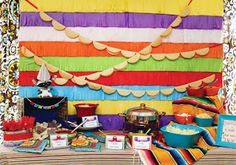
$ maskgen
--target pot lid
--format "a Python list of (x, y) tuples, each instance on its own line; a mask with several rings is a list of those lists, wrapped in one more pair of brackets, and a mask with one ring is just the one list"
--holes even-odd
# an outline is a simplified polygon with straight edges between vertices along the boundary
[(145, 111), (133, 111), (129, 113), (129, 115), (140, 116), (144, 116), (142, 117), (149, 116), (147, 117), (151, 116), (154, 116), (155, 114), (156, 113)]
[(158, 111), (157, 110), (153, 108), (147, 107), (146, 106), (144, 103), (141, 103), (139, 107), (134, 107), (127, 110), (127, 115), (143, 116), (153, 116), (158, 114)]

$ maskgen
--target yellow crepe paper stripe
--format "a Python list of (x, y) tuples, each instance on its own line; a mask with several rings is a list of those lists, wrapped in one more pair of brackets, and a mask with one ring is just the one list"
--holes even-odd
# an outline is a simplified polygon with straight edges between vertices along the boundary
[[(35, 5), (44, 11), (49, 12), (126, 12), (149, 13), (168, 14), (172, 14), (176, 15), (180, 13), (178, 12), (191, 1), (189, 0), (131, 0), (31, 0)], [(191, 4), (191, 15), (198, 15), (219, 16), (223, 15), (223, 0), (194, 0)], [(36, 10), (31, 7), (28, 3), (23, 0), (21, 0), (20, 6), (21, 12), (33, 12)]]
[[(82, 76), (78, 77), (68, 73), (68, 72), (60, 70), (60, 69), (53, 66), (54, 65), (49, 64), (45, 61), (37, 56), (34, 56), (33, 53), (28, 53), (30, 54), (25, 56), (30, 57), (34, 57), (34, 60), (36, 64), (40, 65), (45, 64), (49, 71), (55, 71), (52, 73), (58, 72), (63, 78), (68, 79), (69, 79), (74, 83), (80, 86), (87, 85), (90, 89), (97, 90), (102, 89), (104, 93), (111, 94), (115, 92), (122, 96), (127, 96), (131, 94), (135, 97), (139, 98), (146, 94), (151, 97), (155, 97), (160, 93), (166, 96), (171, 95), (174, 91), (174, 90), (178, 92), (182, 92), (186, 91), (186, 86), (191, 86), (195, 87), (201, 85), (202, 82), (209, 83), (213, 82), (215, 79), (215, 74), (209, 76), (205, 78), (192, 82), (178, 86), (174, 88), (170, 88), (151, 91), (153, 90), (142, 90), (136, 91), (138, 90), (119, 89), (91, 82), (90, 81), (85, 79), (86, 77), (87, 76)], [(64, 81), (60, 78), (61, 79), (54, 81), (59, 84), (57, 85), (62, 85), (63, 82), (67, 82), (65, 79)], [(29, 50), (24, 47), (22, 47), (23, 51), (21, 51), (27, 54)], [(96, 72), (94, 78), (95, 80), (96, 78)], [(129, 63), (127, 62), (128, 63), (123, 66), (125, 66)], [(52, 69), (49, 67), (52, 66)]]
[(96, 113), (99, 114), (116, 114), (125, 112), (127, 109), (132, 107), (139, 106), (141, 102), (146, 104), (146, 106), (154, 108), (161, 112), (166, 112), (167, 115), (171, 115), (173, 114), (172, 105), (172, 101), (158, 101), (154, 100), (150, 101), (145, 100), (131, 101), (123, 101), (125, 100), (119, 101), (103, 101), (91, 100), (89, 101), (68, 101), (68, 114), (70, 115), (74, 115), (76, 114), (76, 110), (74, 106), (73, 105), (80, 103), (90, 103), (99, 104), (98, 108), (96, 109)]

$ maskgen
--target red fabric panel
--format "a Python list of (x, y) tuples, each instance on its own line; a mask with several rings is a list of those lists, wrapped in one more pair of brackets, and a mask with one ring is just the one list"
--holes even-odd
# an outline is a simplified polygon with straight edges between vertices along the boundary
[[(176, 86), (199, 80), (213, 74), (217, 75), (216, 76), (217, 82), (213, 85), (222, 87), (221, 86), (222, 82), (222, 75), (221, 73), (199, 72), (170, 72), (148, 71), (128, 71), (126, 72), (116, 72), (111, 75), (112, 76), (106, 77), (101, 77), (97, 80), (94, 82), (99, 83), (105, 85), (150, 85), (171, 86)], [(36, 78), (38, 73), (39, 72), (27, 71), (29, 72), (25, 71), (24, 72), (20, 72), (20, 85), (23, 86), (33, 86), (32, 79)], [(70, 73), (77, 76), (86, 75), (93, 73), (94, 72), (68, 72)], [(65, 86), (74, 86), (75, 84), (70, 81), (65, 84)], [(58, 75), (57, 73), (58, 77), (61, 77)], [(55, 85), (57, 84), (53, 84), (51, 85)]]

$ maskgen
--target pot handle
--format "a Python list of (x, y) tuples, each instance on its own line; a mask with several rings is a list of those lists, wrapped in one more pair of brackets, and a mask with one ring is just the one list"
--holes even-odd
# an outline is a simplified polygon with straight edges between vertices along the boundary
[(162, 113), (158, 112), (157, 111), (157, 115), (161, 116), (165, 116), (166, 114), (166, 112), (160, 112)]
[(118, 113), (119, 116), (126, 117), (126, 114), (124, 113)]
[(166, 112), (162, 112), (161, 115), (161, 116), (165, 116), (166, 114)]

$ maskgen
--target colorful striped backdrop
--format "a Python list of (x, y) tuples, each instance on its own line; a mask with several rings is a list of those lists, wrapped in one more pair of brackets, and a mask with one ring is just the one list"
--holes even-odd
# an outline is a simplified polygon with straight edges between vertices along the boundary
[[(158, 61), (151, 58), (128, 64), (126, 70), (118, 71), (107, 77), (101, 77), (93, 82), (115, 88), (133, 90), (157, 90), (171, 88), (199, 80), (214, 74), (218, 80), (215, 85), (221, 86), (222, 81), (221, 70), (223, 54), (222, 42), (223, 0), (142, 0), (138, 1), (134, 0), (104, 0), (100, 1), (96, 0), (32, 0), (31, 2), (41, 11), (49, 15), (51, 18), (77, 33), (93, 41), (97, 41), (108, 46), (130, 51), (138, 52), (146, 47), (167, 29), (181, 12), (189, 3), (190, 14), (183, 18), (178, 27), (174, 27), (170, 35), (162, 39), (162, 43), (158, 46), (152, 47), (152, 53), (159, 54), (172, 54), (190, 51), (194, 51), (198, 49), (209, 48), (209, 52), (203, 56), (195, 56), (189, 59), (183, 58), (178, 58), (174, 60), (166, 59)], [(62, 31), (58, 31), (53, 27), (51, 22), (43, 21), (36, 9), (26, 1), (21, 0), (20, 37), (20, 45), (28, 49), (38, 56), (54, 66), (73, 75), (82, 76), (105, 70), (114, 66), (126, 60), (119, 52), (117, 55), (111, 55), (105, 49), (100, 50), (96, 49), (93, 44), (84, 44), (75, 39), (71, 39)], [(135, 97), (131, 94), (127, 96), (122, 96), (117, 93), (109, 94), (104, 93), (103, 90), (93, 90), (86, 86), (78, 86), (70, 80), (65, 84), (60, 86), (54, 83), (53, 86), (53, 94), (61, 96), (67, 96), (69, 101), (68, 110), (70, 115), (75, 114), (75, 109), (72, 104), (83, 102), (98, 103), (97, 114), (116, 114), (124, 111), (128, 108), (138, 105), (143, 102), (148, 106), (164, 111), (168, 114), (172, 114), (172, 110), (171, 101), (185, 95), (185, 92), (180, 93), (175, 91), (168, 96), (161, 94), (154, 97), (150, 97), (146, 94), (140, 97)], [(37, 96), (37, 88), (32, 84), (32, 79), (37, 77), (39, 67), (32, 58), (20, 56), (20, 95), (23, 97), (32, 97)]]

